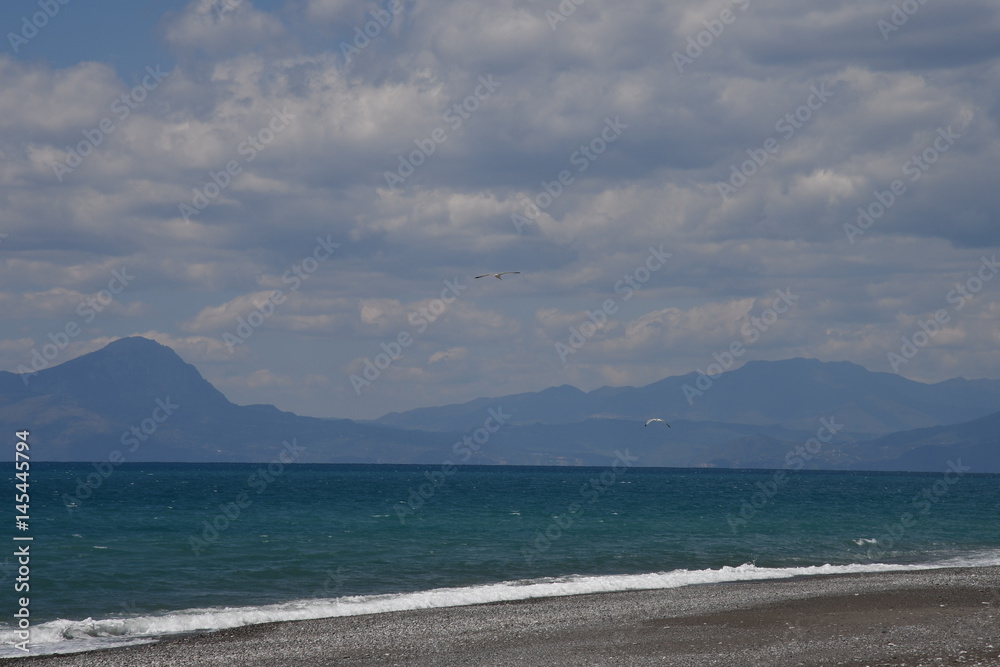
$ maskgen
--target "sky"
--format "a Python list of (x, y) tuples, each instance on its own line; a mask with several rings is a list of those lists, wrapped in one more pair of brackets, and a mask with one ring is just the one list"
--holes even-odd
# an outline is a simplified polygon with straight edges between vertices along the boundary
[[(55, 366), (126, 336), (142, 335), (169, 346), (237, 404), (269, 403), (301, 415), (371, 419), (389, 412), (555, 387), (638, 386), (696, 370), (712, 376), (752, 361), (803, 357), (854, 363), (930, 383), (954, 377), (1000, 378), (1000, 186), (1000, 5), (993, 2), (731, 0), (621, 3), (599, 0), (388, 0), (244, 0), (146, 1), (16, 0), (0, 7), (0, 297), (0, 369), (21, 373)], [(475, 275), (519, 270), (500, 279)]]

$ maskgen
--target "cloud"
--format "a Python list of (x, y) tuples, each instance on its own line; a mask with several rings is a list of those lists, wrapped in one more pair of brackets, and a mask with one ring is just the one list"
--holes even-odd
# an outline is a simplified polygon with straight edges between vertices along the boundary
[[(145, 328), (248, 402), (272, 402), (305, 414), (373, 416), (394, 409), (560, 385), (638, 384), (702, 366), (783, 288), (801, 295), (799, 304), (751, 347), (744, 359), (801, 356), (848, 360), (886, 369), (886, 354), (998, 245), (999, 190), (993, 185), (1000, 149), (994, 86), (1000, 66), (995, 2), (923, 6), (885, 40), (877, 24), (892, 8), (845, 0), (814, 6), (775, 1), (620, 5), (590, 0), (553, 25), (538, 2), (408, 2), (347, 61), (342, 50), (383, 5), (320, 0), (288, 3), (275, 11), (247, 0), (199, 0), (164, 18), (156, 34), (174, 59), (168, 74), (121, 118), (111, 108), (163, 54), (142, 51), (125, 74), (84, 58), (65, 66), (0, 57), (0, 234), (0, 300), (10, 321), (0, 326), (10, 369), (22, 362), (24, 340), (35, 343), (63, 325), (81, 298), (98, 293), (123, 266), (138, 277), (74, 351)], [(921, 379), (1000, 373), (989, 316), (1000, 300), (990, 282), (902, 372)], [(356, 396), (344, 374), (403, 332), (414, 335), (412, 348), (364, 395)], [(620, 310), (564, 365), (553, 348), (609, 298)], [(279, 289), (287, 296), (253, 338), (231, 351), (220, 338)], [(615, 287), (661, 245), (673, 256), (628, 299)], [(289, 278), (309, 257), (319, 237), (341, 246), (292, 290)], [(107, 118), (115, 125), (68, 174), (54, 169)], [(519, 269), (517, 280), (472, 281), (472, 275)], [(674, 55), (686, 54), (692, 39), (702, 51), (679, 71)], [(329, 393), (303, 391), (304, 367)], [(844, 228), (883, 207), (858, 235)], [(462, 286), (451, 303), (446, 281)], [(905, 186), (887, 205), (894, 180)], [(734, 18), (718, 29), (724, 9)]]
[(190, 54), (196, 52), (213, 57), (217, 57), (250, 50), (273, 41), (287, 40), (289, 36), (280, 20), (273, 15), (257, 10), (250, 0), (195, 0), (165, 27), (166, 42), (175, 49)]

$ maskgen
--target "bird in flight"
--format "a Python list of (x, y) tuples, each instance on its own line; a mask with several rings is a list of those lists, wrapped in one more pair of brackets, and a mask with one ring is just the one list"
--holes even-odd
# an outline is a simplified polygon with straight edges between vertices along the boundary
[(476, 279), (484, 277), (493, 276), (498, 279), (502, 279), (500, 276), (510, 274), (519, 274), (521, 271), (506, 271), (508, 272), (494, 273), (489, 273), (477, 276), (475, 276), (475, 280)]
[(648, 427), (650, 423), (655, 422), (661, 422), (665, 424), (669, 429), (670, 426), (671, 425), (664, 420), (659, 418), (653, 418), (646, 421), (645, 426), (647, 426)]

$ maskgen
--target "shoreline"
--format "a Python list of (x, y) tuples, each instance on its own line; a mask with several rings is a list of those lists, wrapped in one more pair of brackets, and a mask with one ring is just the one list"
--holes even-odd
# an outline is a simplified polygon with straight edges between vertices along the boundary
[(254, 625), (200, 634), (165, 637), (156, 643), (76, 653), (14, 658), (15, 664), (103, 667), (214, 665), (276, 666), (425, 664), (448, 665), (571, 665), (867, 665), (1000, 665), (1000, 566), (892, 572), (839, 574), (686, 586), (676, 588), (590, 594)]

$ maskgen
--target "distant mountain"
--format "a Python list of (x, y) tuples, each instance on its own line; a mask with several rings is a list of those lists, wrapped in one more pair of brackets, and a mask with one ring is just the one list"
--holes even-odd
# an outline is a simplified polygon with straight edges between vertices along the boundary
[(476, 424), (486, 407), (501, 402), (517, 424), (565, 424), (596, 418), (643, 420), (651, 416), (678, 419), (760, 425), (777, 424), (791, 430), (815, 430), (820, 417), (835, 415), (851, 433), (875, 436), (902, 430), (963, 422), (1000, 410), (1000, 380), (975, 380), (955, 379), (933, 384), (918, 383), (891, 373), (873, 372), (851, 362), (822, 362), (812, 359), (792, 359), (780, 361), (751, 361), (738, 369), (708, 378), (697, 373), (670, 377), (643, 387), (604, 387), (586, 393), (569, 386), (492, 398), (480, 398), (466, 403), (387, 414), (375, 421), (386, 426), (432, 430), (463, 430)]
[(903, 470), (944, 472), (949, 461), (959, 462), (971, 472), (1000, 472), (1000, 412), (964, 423), (899, 432), (884, 436), (867, 443), (872, 459), (864, 464), (863, 468), (869, 470)]
[[(0, 427), (9, 432), (26, 429), (31, 432), (32, 460), (101, 461), (117, 450), (126, 461), (272, 461), (282, 450), (282, 441), (295, 439), (303, 449), (300, 462), (441, 462), (436, 453), (451, 436), (399, 430), (342, 420), (331, 420), (297, 416), (268, 405), (236, 406), (169, 348), (146, 338), (134, 337), (114, 341), (102, 349), (37, 373), (25, 383), (19, 375), (0, 371)], [(428, 452), (435, 452), (432, 457), (420, 458)]]
[(767, 426), (681, 420), (672, 421), (672, 428), (644, 428), (640, 422), (606, 419), (590, 419), (571, 424), (548, 425), (544, 424), (515, 425), (500, 431), (473, 457), (472, 463), (584, 465), (602, 466), (614, 459), (616, 450), (628, 448), (639, 466), (854, 470), (881, 470), (945, 472), (949, 461), (960, 462), (972, 472), (1000, 472), (1000, 412), (972, 422), (896, 433), (876, 439), (862, 439), (843, 430), (822, 442), (816, 435), (827, 437), (826, 433), (792, 431), (776, 425)]
[[(586, 393), (570, 386), (384, 416), (378, 423), (304, 417), (266, 405), (235, 406), (171, 349), (145, 338), (121, 338), (102, 349), (28, 377), (0, 371), (0, 430), (30, 430), (33, 461), (123, 461), (270, 462), (282, 452), (284, 440), (302, 447), (298, 462), (471, 464), (560, 465), (605, 466), (626, 448), (641, 466), (914, 470), (942, 471), (952, 458), (976, 472), (1000, 472), (1000, 381), (955, 379), (929, 386), (851, 364), (799, 359), (776, 362), (756, 362), (717, 377), (688, 405), (683, 386), (697, 387), (698, 374), (669, 378), (642, 388), (604, 388)], [(824, 418), (840, 425), (832, 438), (819, 429)], [(646, 417), (665, 417), (672, 425), (643, 426)]]
[[(574, 465), (607, 466), (616, 456), (616, 452), (628, 449), (638, 466), (669, 467), (779, 468), (786, 466), (786, 455), (807, 438), (779, 427), (711, 422), (673, 421), (671, 429), (659, 424), (645, 428), (641, 422), (612, 419), (588, 419), (578, 423), (553, 425), (543, 424), (517, 425), (501, 429), (468, 462), (525, 465)], [(837, 456), (826, 456), (824, 460), (828, 465)]]
[[(226, 410), (235, 407), (226, 397), (203, 378), (194, 366), (185, 362), (170, 348), (143, 337), (130, 337), (115, 341), (103, 348), (39, 373), (29, 379), (27, 385), (33, 395), (73, 395), (81, 407), (110, 416), (131, 417), (138, 413), (151, 410), (156, 400), (168, 395), (185, 398), (187, 403), (208, 411)], [(18, 375), (17, 385), (24, 387)]]

